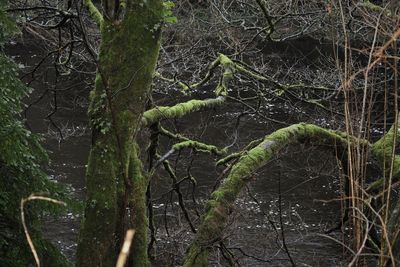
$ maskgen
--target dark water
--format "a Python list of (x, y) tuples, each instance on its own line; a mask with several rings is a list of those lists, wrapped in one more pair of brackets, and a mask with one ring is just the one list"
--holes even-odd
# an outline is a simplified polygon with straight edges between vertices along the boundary
[[(290, 266), (287, 255), (282, 246), (281, 230), (284, 229), (285, 241), (292, 257), (298, 266), (340, 266), (345, 264), (344, 255), (341, 246), (321, 234), (335, 225), (340, 218), (340, 202), (336, 201), (326, 203), (322, 201), (340, 197), (340, 179), (337, 174), (336, 163), (332, 156), (315, 148), (309, 148), (298, 145), (293, 145), (260, 170), (249, 184), (248, 192), (243, 192), (236, 202), (236, 209), (226, 232), (227, 240), (224, 245), (232, 249), (237, 257), (241, 258), (240, 264), (246, 266)], [(156, 214), (158, 218), (161, 247), (163, 251), (172, 251), (168, 255), (160, 254), (168, 259), (159, 265), (178, 265), (175, 254), (183, 254), (189, 242), (191, 234), (188, 230), (188, 226), (182, 214), (176, 215), (179, 209), (176, 199), (171, 200), (166, 197), (156, 203)], [(210, 156), (201, 156), (196, 162), (192, 170), (193, 176), (197, 179), (199, 191), (196, 195), (204, 202), (222, 169), (215, 170), (214, 162)], [(206, 124), (208, 128), (202, 136), (203, 140), (215, 144), (226, 144), (230, 137), (226, 132), (232, 132), (232, 122), (237, 115), (221, 110), (222, 118)], [(261, 125), (256, 121), (248, 119), (239, 130), (240, 141), (238, 146), (243, 147), (250, 141), (271, 132), (271, 128)], [(185, 177), (186, 168), (190, 161), (191, 153), (184, 153), (180, 158), (180, 163), (177, 168), (182, 177)], [(191, 124), (201, 125), (200, 121), (204, 121), (211, 116), (203, 113), (189, 116), (187, 126), (193, 131)], [(212, 266), (228, 265), (220, 253), (216, 251), (217, 256), (212, 261)], [(176, 230), (171, 234), (172, 239), (167, 237), (164, 222), (165, 212), (169, 220), (168, 227)], [(156, 186), (163, 188), (162, 192), (167, 192), (169, 187), (156, 180)], [(187, 195), (187, 205), (191, 205), (190, 196), (190, 190), (184, 191)], [(344, 238), (336, 233), (329, 236), (340, 240)], [(192, 212), (190, 217), (197, 221), (196, 215)], [(159, 179), (165, 179), (166, 175), (161, 174)], [(166, 203), (173, 202), (166, 208)], [(175, 162), (176, 157), (170, 160)], [(181, 125), (183, 132), (185, 127)], [(204, 124), (201, 129), (206, 128)]]
[[(282, 228), (290, 255), (298, 266), (339, 266), (344, 264), (345, 254), (341, 246), (323, 235), (324, 231), (335, 225), (341, 217), (340, 202), (334, 201), (326, 203), (324, 201), (340, 197), (340, 179), (337, 172), (335, 159), (323, 151), (299, 145), (293, 145), (279, 155), (266, 166), (256, 173), (249, 184), (247, 192), (243, 192), (236, 202), (236, 208), (226, 232), (224, 245), (233, 252), (243, 266), (291, 266), (282, 243)], [(71, 185), (75, 199), (84, 200), (85, 191), (85, 169), (90, 143), (90, 133), (88, 129), (86, 112), (87, 106), (87, 97), (90, 85), (85, 84), (84, 79), (77, 77), (64, 80), (58, 89), (74, 84), (71, 90), (57, 92), (57, 110), (51, 118), (51, 122), (47, 117), (54, 109), (54, 94), (51, 90), (38, 102), (39, 98), (48, 88), (52, 89), (50, 81), (55, 77), (50, 65), (43, 70), (47, 77), (34, 82), (30, 85), (36, 89), (27, 103), (37, 102), (26, 111), (27, 122), (33, 131), (43, 135), (45, 147), (49, 150), (51, 160), (48, 171), (52, 178), (61, 183)], [(158, 266), (177, 266), (193, 236), (178, 206), (176, 197), (165, 194), (170, 190), (169, 179), (165, 172), (161, 171), (152, 178), (155, 220), (157, 230), (155, 252)], [(195, 139), (221, 146), (234, 142), (235, 122), (241, 108), (237, 104), (231, 103), (227, 107), (218, 110), (199, 113), (188, 116), (174, 124), (166, 122), (170, 129), (176, 128), (183, 133), (187, 133)], [(213, 156), (199, 155), (194, 156), (190, 151), (185, 151), (180, 155), (174, 155), (170, 160), (176, 167), (178, 178), (184, 178), (189, 164), (194, 159), (190, 172), (197, 179), (196, 206), (191, 200), (191, 185), (183, 182), (182, 189), (191, 218), (195, 224), (200, 223), (193, 208), (201, 209), (223, 168), (215, 168), (215, 162)], [(46, 236), (72, 260), (75, 256), (80, 216), (73, 211), (57, 219), (48, 219), (45, 228)], [(262, 121), (255, 117), (247, 116), (240, 124), (237, 132), (239, 140), (232, 146), (232, 152), (242, 148), (250, 141), (263, 136), (283, 126), (266, 121)], [(21, 70), (25, 72), (36, 62), (41, 50), (18, 44), (9, 48), (14, 55), (23, 55), (14, 59), (25, 67)], [(290, 108), (279, 102), (270, 104), (266, 114), (290, 123), (297, 118), (290, 113)], [(210, 265), (215, 266), (223, 266), (228, 265), (220, 250), (216, 249)], [(165, 153), (171, 144), (167, 139), (161, 138), (161, 150)], [(329, 236), (341, 241), (344, 237), (337, 233)], [(321, 117), (321, 121), (329, 121), (329, 118)]]

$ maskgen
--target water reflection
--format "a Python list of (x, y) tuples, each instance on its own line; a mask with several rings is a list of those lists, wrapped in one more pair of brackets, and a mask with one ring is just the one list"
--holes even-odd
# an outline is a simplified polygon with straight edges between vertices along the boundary
[[(224, 238), (224, 246), (233, 252), (243, 266), (286, 266), (290, 263), (282, 245), (281, 231), (284, 229), (287, 245), (293, 258), (301, 266), (338, 266), (343, 264), (342, 248), (330, 240), (319, 235), (340, 219), (340, 203), (336, 202), (324, 203), (317, 200), (327, 200), (339, 197), (340, 181), (333, 157), (321, 151), (296, 145), (281, 153), (254, 176), (247, 191), (242, 193), (236, 204), (235, 212), (231, 216)], [(59, 95), (58, 110), (52, 118), (58, 126), (58, 130), (45, 118), (53, 109), (51, 95), (47, 95), (27, 110), (27, 120), (32, 130), (45, 136), (44, 145), (49, 151), (51, 160), (48, 172), (52, 179), (71, 186), (74, 196), (83, 201), (85, 193), (85, 165), (87, 161), (90, 142), (86, 113), (88, 88), (82, 85), (81, 89)], [(234, 122), (238, 116), (239, 104), (231, 103), (223, 109), (209, 111), (190, 115), (176, 122), (167, 122), (166, 126), (202, 141), (222, 147), (236, 139), (231, 133), (238, 135), (238, 141), (231, 150), (241, 149), (251, 141), (282, 127), (267, 120), (261, 121), (256, 116), (247, 116), (236, 130)], [(193, 236), (189, 229), (175, 196), (168, 193), (171, 189), (170, 181), (166, 173), (161, 170), (152, 179), (155, 202), (153, 204), (157, 233), (154, 251), (157, 266), (173, 266), (179, 264)], [(185, 151), (169, 159), (175, 164), (178, 177), (183, 178), (187, 173), (187, 167), (192, 161), (193, 166), (190, 171), (197, 181), (196, 204), (191, 199), (192, 183), (183, 183), (182, 190), (186, 206), (195, 225), (199, 223), (195, 208), (201, 210), (216, 182), (221, 170), (215, 167), (214, 157)], [(72, 261), (75, 257), (77, 237), (81, 217), (77, 214), (69, 213), (57, 219), (50, 219), (46, 222), (45, 233)], [(295, 107), (282, 102), (272, 102), (262, 108), (265, 114), (290, 124), (298, 119), (289, 111)], [(29, 50), (25, 47), (14, 47), (16, 53), (22, 50), (26, 52), (23, 58), (16, 58), (24, 67), (33, 65), (39, 51)], [(36, 90), (31, 100), (48, 89), (47, 81), (36, 81), (32, 83)], [(226, 265), (222, 252), (216, 248), (211, 262), (212, 266)], [(169, 139), (161, 138), (161, 151), (167, 151), (172, 145)], [(330, 125), (327, 118), (318, 118), (323, 124)], [(63, 141), (59, 133), (60, 129), (63, 134)], [(75, 81), (68, 81), (69, 85)]]

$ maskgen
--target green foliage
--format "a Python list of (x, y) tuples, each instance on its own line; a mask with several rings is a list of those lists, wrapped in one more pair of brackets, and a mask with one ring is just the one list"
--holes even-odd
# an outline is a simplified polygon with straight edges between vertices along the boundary
[(172, 10), (175, 6), (174, 2), (170, 1), (164, 1), (163, 4), (164, 9), (163, 14), (163, 18), (165, 23), (169, 23), (174, 24), (172, 23), (177, 23), (177, 21), (178, 21), (176, 16), (174, 16)]
[(6, 6), (7, 2), (6, 0), (0, 0), (0, 46), (2, 47), (7, 39), (17, 31), (17, 28), (15, 24), (12, 19), (9, 18), (4, 10)]
[[(32, 193), (38, 193), (48, 195), (57, 198), (61, 197), (62, 191), (55, 183), (51, 182), (41, 169), (41, 165), (47, 161), (47, 156), (39, 142), (39, 138), (26, 129), (19, 115), (22, 109), (22, 100), (30, 91), (18, 78), (17, 68), (13, 61), (2, 52), (0, 52), (0, 266), (27, 266), (34, 261), (26, 241), (20, 220), (20, 200)], [(47, 266), (52, 266), (55, 261), (66, 262), (59, 252), (49, 243), (41, 238), (38, 228), (38, 214), (43, 214), (43, 210), (48, 210), (45, 205), (29, 204), (26, 210), (26, 217), (30, 231), (38, 251), (42, 254), (42, 258), (46, 258)], [(7, 40), (16, 30), (15, 24), (5, 13), (6, 1), (0, 0), (0, 41), (1, 51)]]

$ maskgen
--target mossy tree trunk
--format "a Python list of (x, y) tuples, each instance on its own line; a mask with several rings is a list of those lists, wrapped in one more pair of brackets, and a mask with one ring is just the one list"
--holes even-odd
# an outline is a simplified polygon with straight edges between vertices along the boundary
[(152, 79), (159, 52), (163, 9), (162, 0), (133, 1), (103, 1), (103, 15), (88, 1), (84, 1), (100, 27), (102, 40), (99, 54), (95, 87), (91, 94), (89, 113), (92, 130), (92, 143), (87, 170), (87, 197), (84, 217), (79, 238), (76, 266), (114, 266), (125, 232), (129, 228), (134, 228), (136, 232), (128, 266), (148, 266), (147, 247), (147, 221), (145, 196), (147, 183), (139, 157), (139, 150), (135, 139), (148, 98)]

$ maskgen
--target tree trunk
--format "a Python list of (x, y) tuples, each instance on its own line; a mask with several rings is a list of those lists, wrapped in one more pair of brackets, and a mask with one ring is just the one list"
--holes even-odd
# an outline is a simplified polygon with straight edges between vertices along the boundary
[(79, 238), (76, 266), (114, 266), (125, 232), (129, 228), (134, 228), (136, 232), (129, 262), (130, 266), (148, 266), (147, 247), (147, 221), (145, 196), (147, 184), (147, 179), (142, 173), (142, 166), (138, 156), (139, 150), (136, 141), (136, 136), (147, 101), (159, 51), (161, 31), (163, 7), (161, 0), (149, 0), (145, 2), (139, 1), (128, 1), (124, 10), (124, 18), (121, 19), (104, 6), (104, 20), (98, 19), (101, 23), (101, 31), (102, 41), (99, 55), (95, 88), (91, 93), (89, 110), (90, 122), (92, 129), (92, 143), (86, 175), (87, 195), (85, 213)]

